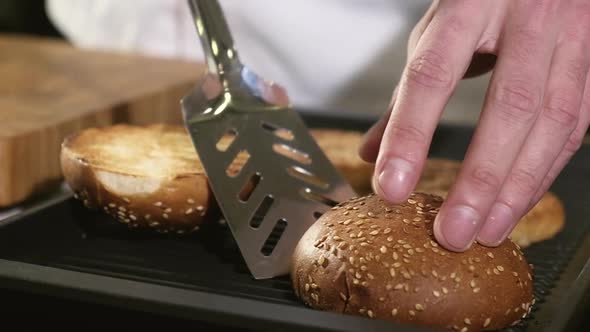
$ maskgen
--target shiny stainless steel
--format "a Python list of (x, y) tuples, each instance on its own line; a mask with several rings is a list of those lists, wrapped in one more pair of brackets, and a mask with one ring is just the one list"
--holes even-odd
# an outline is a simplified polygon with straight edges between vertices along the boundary
[[(297, 112), (285, 102), (286, 94), (278, 87), (268, 83), (241, 64), (228, 27), (219, 4), (211, 0), (188, 0), (189, 6), (193, 15), (197, 32), (207, 57), (209, 76), (181, 101), (184, 122), (209, 179), (213, 193), (230, 228), (248, 267), (255, 278), (262, 279), (288, 274), (291, 254), (302, 235), (316, 220), (317, 213), (323, 213), (335, 203), (357, 195), (334, 167), (310, 135), (307, 128)], [(279, 220), (287, 225), (271, 254), (262, 254), (262, 249)], [(226, 170), (240, 151), (247, 151), (251, 156), (238, 175), (231, 176), (226, 175)], [(280, 145), (298, 150), (310, 159), (299, 162), (276, 153), (273, 149)], [(230, 128), (238, 134), (226, 151), (217, 150), (216, 144)], [(242, 189), (254, 175), (258, 175), (260, 180), (248, 199), (242, 200), (238, 197)], [(250, 225), (251, 220), (256, 217), (260, 218), (259, 207), (267, 197), (273, 202), (257, 228)], [(325, 184), (315, 184), (293, 177), (293, 170), (311, 174), (323, 180)], [(286, 137), (269, 130), (268, 125), (290, 131), (293, 137)], [(314, 195), (324, 197), (325, 201), (309, 198)]]

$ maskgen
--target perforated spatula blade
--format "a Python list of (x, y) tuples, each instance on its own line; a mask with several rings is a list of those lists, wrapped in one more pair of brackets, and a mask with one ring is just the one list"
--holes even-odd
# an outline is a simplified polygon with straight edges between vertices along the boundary
[(271, 86), (241, 64), (221, 8), (216, 0), (188, 0), (208, 63), (209, 73), (206, 80), (181, 100), (184, 122), (209, 180), (210, 186), (248, 267), (253, 276), (258, 279), (270, 278), (288, 273), (292, 253), (303, 234), (315, 222), (316, 218), (337, 203), (357, 195), (334, 167), (314, 140), (297, 112), (285, 102), (286, 95), (277, 86)]

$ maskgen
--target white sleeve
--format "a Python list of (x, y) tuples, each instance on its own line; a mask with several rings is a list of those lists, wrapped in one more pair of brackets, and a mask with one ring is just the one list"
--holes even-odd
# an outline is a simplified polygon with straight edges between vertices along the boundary
[(46, 4), (49, 17), (56, 26), (74, 45), (84, 48), (100, 49), (113, 51), (142, 53), (148, 55), (168, 57), (180, 57), (198, 60), (202, 59), (202, 51), (185, 2), (176, 0), (151, 0), (131, 1), (109, 0), (47, 0)]

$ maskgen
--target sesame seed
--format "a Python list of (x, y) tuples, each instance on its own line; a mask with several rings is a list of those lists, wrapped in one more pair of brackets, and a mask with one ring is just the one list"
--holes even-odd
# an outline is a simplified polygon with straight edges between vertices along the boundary
[(121, 206), (119, 206), (119, 211), (124, 212), (126, 211), (125, 207)]
[(504, 271), (504, 267), (500, 265), (498, 265), (497, 268), (500, 272), (503, 272)]
[(162, 215), (164, 219), (168, 219), (169, 218), (168, 214), (165, 213)]
[(411, 310), (409, 310), (409, 315), (411, 316), (415, 316), (416, 315), (415, 311)]
[(483, 324), (484, 329), (485, 328), (489, 326), (491, 322), (491, 318), (488, 317), (488, 319), (487, 317)]
[(391, 314), (392, 316), (396, 316), (398, 312), (398, 310), (399, 309), (396, 308), (392, 309)]
[(450, 278), (453, 279), (456, 277), (456, 273), (454, 272), (453, 271), (450, 275)]
[(356, 271), (355, 276), (357, 279), (361, 279), (362, 277), (362, 276), (358, 271), (357, 273)]
[(365, 219), (367, 217), (363, 214), (357, 214), (357, 218), (361, 219)]
[(489, 257), (493, 259), (494, 257), (493, 253), (491, 252), (487, 252), (487, 254), (485, 254)]
[(352, 219), (348, 219), (344, 221), (343, 224), (345, 225), (349, 225), (352, 221)]
[(438, 277), (438, 273), (434, 270), (431, 271), (431, 272), (434, 277)]
[(409, 204), (416, 204), (416, 201), (412, 199), (409, 199), (407, 200)]
[(375, 230), (373, 231), (372, 231), (368, 234), (373, 235), (377, 235), (379, 232), (379, 230)]
[(318, 260), (318, 265), (323, 266), (323, 265), (325, 261), (325, 257), (322, 255), (321, 255)]
[(374, 279), (374, 276), (370, 273), (369, 274), (368, 272), (367, 277), (372, 280)]
[(468, 328), (467, 327), (463, 327), (460, 331), (461, 332), (467, 332), (468, 330)]
[(390, 290), (394, 287), (390, 284), (387, 284), (386, 286), (386, 290)]
[(513, 276), (518, 277), (518, 273), (513, 271), (513, 273), (512, 271)]
[(424, 251), (424, 249), (417, 247), (416, 246), (415, 251), (419, 253), (423, 253)]
[(159, 222), (155, 221), (153, 223), (152, 221), (149, 225), (149, 226), (154, 227), (158, 226), (159, 224)]
[(461, 279), (460, 277), (456, 277), (455, 279), (454, 277), (454, 281), (457, 283), (458, 283), (462, 280)]
[(498, 269), (496, 268), (494, 268), (493, 271), (494, 274), (499, 275), (500, 273)]
[(402, 275), (404, 278), (409, 280), (410, 278), (411, 280), (411, 275), (407, 272), (403, 272)]
[(465, 324), (467, 325), (471, 325), (471, 322), (469, 318), (465, 318), (464, 321)]
[(473, 265), (470, 265), (468, 269), (470, 269), (468, 270), (472, 272), (476, 269), (475, 268)]
[(480, 288), (478, 287), (474, 288), (473, 291), (474, 293), (478, 293), (480, 290)]
[(195, 203), (194, 199), (190, 198), (188, 198), (187, 201), (188, 204), (194, 204)]
[(373, 218), (377, 216), (372, 212), (368, 212), (367, 214), (368, 216)]
[(110, 208), (114, 208), (117, 206), (113, 203), (109, 203), (108, 205)]
[(359, 284), (359, 280), (355, 278), (353, 278), (353, 284), (358, 285)]
[(367, 313), (370, 318), (374, 318), (374, 314), (372, 310), (368, 310)]
[(391, 277), (395, 277), (396, 273), (395, 269), (394, 268), (390, 268), (390, 272), (389, 270)]
[(435, 297), (440, 297), (440, 292), (439, 292), (435, 290), (434, 289), (433, 294)]
[(401, 267), (402, 263), (399, 262), (395, 262), (392, 266), (396, 268), (397, 268)]
[(388, 242), (392, 242), (393, 241), (393, 237), (391, 236), (390, 235), (387, 239)]
[(399, 283), (395, 285), (394, 288), (396, 290), (400, 290), (405, 287), (404, 286), (404, 285), (400, 283)]
[(515, 250), (514, 250), (512, 250), (513, 257), (514, 255), (516, 258), (517, 254)]
[(162, 206), (162, 202), (159, 201), (153, 204), (157, 207), (158, 207)]
[(473, 288), (477, 287), (476, 286), (475, 280), (472, 279), (470, 282), (470, 286)]
[(399, 256), (396, 252), (392, 252), (394, 253), (392, 255), (394, 260), (398, 260)]
[(408, 284), (404, 284), (404, 290), (405, 292), (409, 292), (409, 288)]
[(424, 309), (424, 307), (419, 303), (415, 304), (415, 306), (416, 310), (421, 311), (425, 310)]
[(344, 293), (340, 292), (340, 297), (343, 301), (347, 301), (347, 297)]
[(369, 287), (367, 286), (369, 285), (367, 281), (363, 281), (361, 284), (361, 286), (365, 287)]
[(367, 270), (367, 266), (363, 265), (360, 267), (361, 271), (366, 271)]
[(530, 281), (531, 279), (532, 281), (532, 277), (530, 273), (527, 273), (527, 275)]
[(204, 211), (205, 208), (202, 206), (200, 205), (196, 207), (196, 210), (200, 212)]
[(193, 211), (193, 210), (194, 209), (190, 208), (186, 210), (185, 213), (187, 215), (191, 214)]
[(391, 232), (391, 228), (386, 228), (383, 233), (384, 234), (389, 234)]
[(408, 252), (408, 254), (413, 255), (414, 254), (414, 250), (413, 249), (409, 249)]
[(310, 290), (310, 286), (307, 282), (305, 285), (305, 291), (308, 292)]
[(362, 247), (370, 245), (366, 242), (361, 242), (360, 244)]
[(422, 220), (420, 217), (416, 217), (412, 220), (418, 222)]
[(129, 217), (131, 220), (136, 221), (137, 219), (137, 217), (133, 215), (130, 214)]
[(150, 214), (146, 214), (144, 217), (144, 219), (149, 220), (151, 219), (151, 215)]
[(178, 231), (177, 229), (177, 234), (184, 234), (185, 232), (185, 230), (179, 229)]

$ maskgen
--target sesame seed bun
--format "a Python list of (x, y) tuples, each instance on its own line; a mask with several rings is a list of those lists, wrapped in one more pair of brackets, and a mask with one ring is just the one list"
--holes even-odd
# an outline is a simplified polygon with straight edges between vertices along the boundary
[(151, 229), (159, 232), (183, 234), (198, 230), (205, 217), (211, 209), (213, 197), (208, 186), (207, 179), (189, 137), (181, 126), (156, 125), (141, 126), (123, 125), (115, 125), (110, 127), (86, 129), (68, 137), (63, 141), (60, 157), (63, 174), (66, 182), (78, 198), (90, 209), (100, 209), (131, 228)]
[(433, 237), (432, 224), (442, 202), (441, 197), (415, 192), (404, 204), (390, 205), (373, 194), (343, 202), (320, 217), (303, 236), (294, 252), (291, 268), (291, 279), (297, 296), (307, 305), (316, 309), (428, 327), (461, 331), (495, 330), (514, 325), (529, 314), (534, 301), (531, 267), (518, 246), (508, 239), (496, 248), (485, 247), (476, 243), (466, 252), (450, 252), (439, 246)]
[[(519, 221), (509, 236), (515, 242), (522, 247), (525, 248), (532, 244), (552, 238), (562, 230), (565, 224), (565, 209), (560, 199), (552, 192), (546, 192), (538, 203), (526, 214)], [(416, 191), (429, 193), (446, 198), (451, 187), (456, 180), (461, 166), (461, 161), (433, 158), (426, 161), (422, 175), (415, 189)]]
[(311, 129), (310, 133), (316, 141), (326, 156), (359, 195), (364, 195), (372, 192), (371, 184), (370, 180), (374, 170), (374, 165), (366, 162), (360, 158), (358, 151), (362, 142), (362, 134), (358, 131), (320, 128), (318, 129)]

